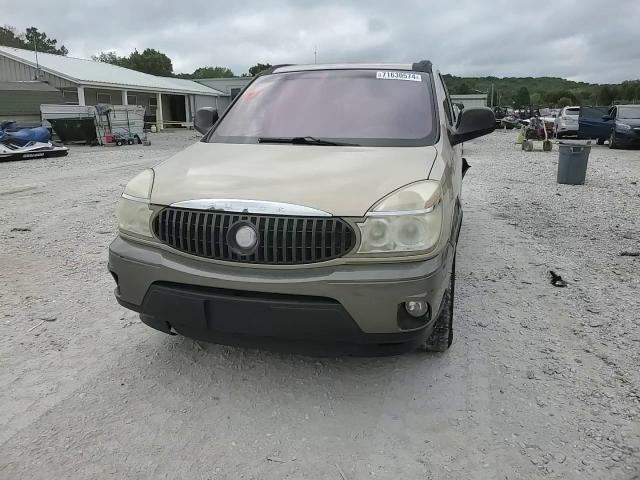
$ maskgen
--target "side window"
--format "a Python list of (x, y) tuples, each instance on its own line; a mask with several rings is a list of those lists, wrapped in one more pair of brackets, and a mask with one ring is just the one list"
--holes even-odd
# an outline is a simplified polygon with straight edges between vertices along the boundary
[(442, 85), (443, 89), (445, 93), (445, 99), (443, 104), (448, 123), (453, 126), (456, 123), (457, 115), (450, 98), (446, 84), (443, 79), (441, 74), (438, 74), (438, 76)]

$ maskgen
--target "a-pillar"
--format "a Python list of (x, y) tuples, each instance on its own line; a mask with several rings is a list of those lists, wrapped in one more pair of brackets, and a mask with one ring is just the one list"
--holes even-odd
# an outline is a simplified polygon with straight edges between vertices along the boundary
[(85, 101), (84, 88), (83, 86), (79, 86), (77, 87), (78, 99), (78, 105), (83, 106), (85, 106), (86, 105)]
[(156, 123), (158, 131), (162, 130), (163, 128), (163, 123), (162, 94), (159, 92), (157, 92), (157, 98), (156, 119)]

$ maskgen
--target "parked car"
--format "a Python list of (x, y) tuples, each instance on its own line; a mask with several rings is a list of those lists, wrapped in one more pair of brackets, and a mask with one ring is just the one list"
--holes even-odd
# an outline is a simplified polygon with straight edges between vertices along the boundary
[(616, 105), (609, 110), (608, 115), (603, 119), (612, 121), (609, 139), (609, 148), (613, 149), (623, 147), (640, 146), (640, 105)]
[(554, 134), (556, 138), (562, 138), (568, 136), (578, 135), (578, 123), (580, 108), (579, 106), (569, 106), (563, 108), (560, 112), (555, 121)]
[(493, 109), (496, 122), (496, 128), (500, 128), (502, 125), (502, 119), (508, 116), (509, 114), (507, 107), (495, 106)]
[(511, 114), (512, 115), (508, 115), (501, 119), (501, 126), (509, 130), (519, 127), (521, 123), (521, 120), (517, 117), (515, 115)]
[(115, 295), (120, 304), (139, 313), (143, 322), (161, 331), (222, 343), (264, 342), (268, 340), (298, 341), (393, 349), (416, 348), (444, 351), (452, 344), (456, 251), (462, 218), (461, 188), (464, 166), (460, 143), (494, 131), (495, 117), (489, 108), (466, 108), (456, 117), (441, 74), (432, 70), (430, 61), (411, 64), (277, 66), (256, 77), (222, 114), (211, 108), (200, 109), (195, 116), (195, 128), (204, 135), (201, 141), (133, 178), (126, 186), (118, 207), (119, 234), (109, 248), (109, 268), (117, 284)]
[(579, 126), (579, 138), (596, 138), (599, 145), (604, 143), (608, 139), (610, 148), (619, 148), (640, 145), (640, 105), (618, 105), (611, 107), (582, 107), (580, 115)]
[(597, 139), (597, 143), (600, 145), (604, 144), (609, 138), (611, 133), (612, 121), (608, 116), (610, 107), (602, 106), (583, 106), (580, 108), (579, 121), (578, 138), (583, 139)]

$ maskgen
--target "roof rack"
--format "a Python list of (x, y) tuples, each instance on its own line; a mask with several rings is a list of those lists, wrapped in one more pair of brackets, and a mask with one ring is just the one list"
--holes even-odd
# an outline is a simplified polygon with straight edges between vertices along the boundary
[(432, 62), (428, 60), (422, 60), (420, 61), (412, 64), (412, 70), (415, 71), (421, 72), (432, 73)]
[(291, 66), (294, 64), (277, 64), (279, 65), (274, 65), (271, 67), (265, 70), (263, 70), (257, 74), (255, 75), (258, 76), (265, 75), (274, 73), (278, 68), (287, 67), (287, 66)]

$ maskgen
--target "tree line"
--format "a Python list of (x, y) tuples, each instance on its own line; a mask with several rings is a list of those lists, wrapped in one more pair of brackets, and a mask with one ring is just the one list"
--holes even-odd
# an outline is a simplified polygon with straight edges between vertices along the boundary
[[(488, 104), (507, 106), (512, 106), (517, 108), (528, 105), (536, 105), (554, 107), (562, 107), (570, 105), (597, 105), (606, 106), (615, 103), (640, 103), (640, 80), (628, 80), (618, 84), (607, 84), (599, 85), (553, 77), (508, 77), (500, 78), (491, 76), (483, 77), (458, 77), (451, 75), (444, 75), (445, 81), (451, 94), (469, 94), (478, 93), (487, 95)], [(493, 102), (491, 102), (491, 95), (493, 85)]]
[[(446, 74), (444, 79), (451, 94), (465, 94), (478, 93), (487, 95), (488, 104), (519, 107), (532, 104), (544, 106), (559, 107), (570, 105), (610, 105), (614, 102), (625, 103), (640, 103), (640, 80), (630, 80), (617, 84), (598, 85), (552, 77), (459, 77)], [(174, 73), (171, 59), (165, 54), (153, 48), (147, 48), (140, 52), (136, 49), (128, 55), (120, 56), (112, 51), (99, 53), (91, 57), (93, 60), (116, 65), (153, 75), (189, 79), (218, 78), (229, 78), (237, 76), (230, 68), (222, 66), (205, 66), (197, 68), (191, 73)], [(63, 55), (69, 54), (67, 48), (34, 27), (29, 27), (23, 32), (18, 32), (13, 26), (0, 27), (0, 45), (26, 49), (36, 49), (41, 52)], [(269, 63), (257, 63), (239, 76), (253, 76), (273, 66)]]
[(49, 38), (44, 32), (40, 32), (36, 27), (28, 27), (25, 32), (19, 32), (11, 26), (0, 27), (0, 45), (24, 49), (36, 49), (41, 52), (62, 55), (67, 55), (68, 49), (63, 45), (57, 46), (57, 39)]
[[(114, 52), (102, 52), (91, 57), (95, 61), (112, 64), (153, 75), (186, 79), (223, 78), (230, 78), (238, 76), (232, 70), (227, 67), (221, 66), (212, 66), (200, 67), (196, 69), (191, 73), (174, 73), (171, 59), (165, 54), (155, 49), (148, 48), (140, 52), (136, 49), (128, 55), (124, 56), (119, 56)], [(257, 75), (258, 73), (271, 67), (273, 65), (266, 63), (259, 63), (247, 69), (249, 71), (238, 75), (244, 77)]]
[[(231, 69), (221, 66), (209, 66), (197, 68), (191, 73), (174, 73), (171, 59), (165, 54), (153, 48), (147, 48), (140, 52), (136, 49), (128, 55), (120, 56), (115, 52), (111, 51), (98, 53), (91, 58), (96, 61), (113, 64), (152, 75), (190, 79), (215, 78), (229, 78), (237, 76)], [(23, 32), (19, 32), (15, 27), (7, 26), (0, 27), (0, 45), (66, 56), (70, 51), (63, 45), (58, 46), (58, 41), (53, 38), (49, 38), (46, 33), (40, 31), (35, 27), (29, 27)], [(257, 63), (239, 76), (253, 76), (271, 67), (269, 63)]]

